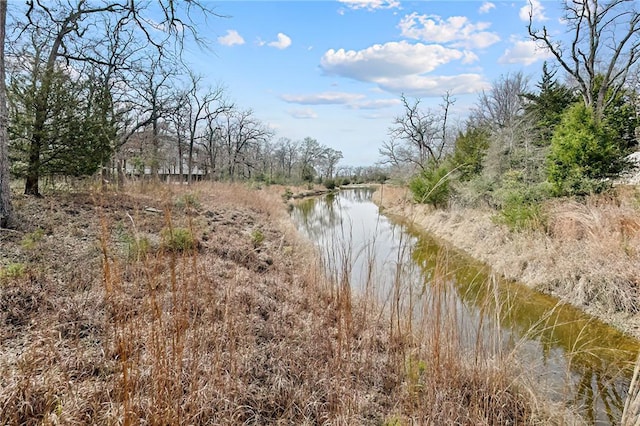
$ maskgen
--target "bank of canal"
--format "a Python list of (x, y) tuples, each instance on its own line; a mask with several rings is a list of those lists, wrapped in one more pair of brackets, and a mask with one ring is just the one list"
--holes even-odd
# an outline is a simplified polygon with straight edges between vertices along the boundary
[[(374, 297), (390, 313), (402, 310), (406, 316), (409, 311), (417, 324), (425, 324), (425, 317), (433, 316), (433, 298), (437, 295), (444, 310), (458, 322), (459, 338), (465, 343), (471, 355), (480, 346), (498, 347), (519, 364), (536, 389), (544, 389), (546, 398), (570, 405), (590, 424), (618, 424), (621, 415), (636, 356), (640, 348), (637, 341), (572, 307), (524, 286), (497, 278), (487, 267), (415, 228), (380, 214), (377, 206), (371, 200), (373, 189), (357, 188), (299, 201), (295, 204), (291, 214), (296, 224), (321, 249), (327, 270), (338, 280), (346, 274), (355, 294)], [(445, 285), (436, 291), (433, 284), (436, 279)]]

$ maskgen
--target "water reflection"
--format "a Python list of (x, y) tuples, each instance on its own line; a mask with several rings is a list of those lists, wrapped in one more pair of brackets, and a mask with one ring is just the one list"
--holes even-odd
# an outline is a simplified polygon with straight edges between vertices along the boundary
[(436, 276), (445, 281), (449, 289), (442, 306), (454, 311), (462, 337), (469, 345), (477, 345), (480, 340), (487, 345), (499, 345), (517, 353), (523, 363), (531, 367), (541, 388), (549, 389), (549, 395), (555, 400), (571, 403), (591, 424), (616, 424), (620, 418), (632, 372), (632, 365), (640, 347), (637, 342), (570, 306), (558, 304), (557, 300), (515, 283), (501, 281), (496, 285), (488, 285), (494, 278), (484, 266), (410, 227), (390, 220), (379, 214), (378, 209), (370, 200), (373, 190), (361, 188), (299, 202), (292, 211), (293, 221), (321, 248), (326, 268), (338, 282), (347, 279), (354, 290), (374, 295), (383, 305), (390, 306), (390, 300), (398, 300), (398, 308), (423, 316), (420, 301), (432, 297), (430, 288)]

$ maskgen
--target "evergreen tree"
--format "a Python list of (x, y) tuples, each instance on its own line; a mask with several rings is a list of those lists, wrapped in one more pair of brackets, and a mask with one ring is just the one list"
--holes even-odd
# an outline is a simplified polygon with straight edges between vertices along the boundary
[[(637, 145), (635, 133), (636, 128), (640, 125), (636, 112), (631, 99), (636, 94), (624, 87), (615, 92), (611, 88), (605, 93), (606, 106), (604, 110), (602, 119), (603, 125), (607, 126), (614, 134), (615, 139), (623, 153), (627, 152)], [(596, 85), (594, 90), (599, 90), (603, 77), (600, 75), (595, 78)]]
[(552, 135), (555, 128), (560, 122), (563, 114), (569, 106), (575, 103), (579, 99), (571, 89), (555, 80), (555, 71), (550, 72), (546, 62), (543, 65), (543, 73), (540, 81), (536, 86), (539, 90), (538, 94), (527, 93), (523, 95), (526, 100), (525, 111), (530, 116), (534, 123), (534, 127), (536, 131), (536, 137), (533, 141), (539, 146), (548, 146), (551, 142)]
[(489, 133), (484, 127), (470, 127), (464, 133), (460, 132), (457, 137), (453, 154), (450, 159), (452, 169), (457, 169), (460, 181), (467, 181), (481, 172), (483, 167), (483, 160), (489, 147)]
[[(115, 123), (110, 121), (111, 113), (110, 95), (107, 89), (99, 86), (99, 82), (89, 79), (74, 81), (63, 71), (57, 70), (50, 76), (46, 77), (50, 85), (48, 102), (49, 108), (41, 129), (37, 130), (34, 126), (39, 91), (32, 75), (15, 75), (9, 86), (10, 114), (10, 153), (13, 165), (13, 171), (17, 176), (23, 177), (35, 171), (39, 175), (85, 176), (95, 173), (105, 159), (111, 154), (113, 141), (115, 140)], [(30, 161), (34, 138), (42, 142), (39, 146), (38, 162)]]
[(617, 176), (623, 168), (624, 164), (614, 130), (601, 122), (595, 120), (594, 111), (582, 103), (578, 103), (573, 106), (565, 113), (552, 138), (551, 149), (548, 159), (548, 178), (556, 195), (582, 195), (594, 192), (599, 192), (609, 186), (608, 179)]

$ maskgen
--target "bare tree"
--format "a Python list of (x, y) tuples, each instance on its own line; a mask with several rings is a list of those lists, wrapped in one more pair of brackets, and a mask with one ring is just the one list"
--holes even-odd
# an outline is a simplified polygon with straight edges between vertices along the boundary
[(222, 143), (222, 129), (219, 125), (217, 119), (218, 119), (217, 115), (211, 114), (207, 110), (206, 119), (206, 127), (204, 135), (198, 143), (207, 153), (207, 173), (210, 180), (214, 181), (218, 167), (218, 161), (223, 148)]
[(325, 175), (327, 179), (332, 179), (334, 175), (335, 169), (338, 163), (343, 157), (343, 155), (341, 151), (331, 148), (327, 147), (323, 154), (323, 162), (325, 165)]
[(476, 106), (472, 112), (471, 123), (473, 127), (489, 129), (491, 133), (490, 144), (485, 160), (485, 171), (497, 178), (507, 170), (523, 168), (525, 177), (529, 175), (533, 166), (539, 167), (545, 162), (532, 155), (533, 124), (529, 115), (525, 114), (525, 95), (528, 91), (528, 79), (520, 72), (504, 75), (494, 81), (489, 91), (483, 91), (479, 96)]
[(182, 182), (184, 178), (184, 151), (186, 148), (186, 142), (188, 139), (189, 123), (187, 115), (188, 111), (187, 109), (188, 99), (185, 92), (183, 91), (176, 94), (175, 107), (169, 115), (168, 121), (173, 126), (173, 130), (175, 137), (175, 145), (176, 143), (178, 173)]
[(233, 180), (239, 174), (241, 165), (251, 169), (252, 165), (249, 161), (248, 154), (249, 150), (256, 145), (269, 139), (273, 136), (273, 132), (259, 120), (254, 116), (254, 112), (250, 109), (246, 110), (231, 109), (223, 112), (219, 122), (223, 137), (226, 159), (226, 167), (227, 177)]
[(531, 6), (528, 28), (529, 35), (535, 40), (542, 43), (554, 56), (562, 68), (576, 81), (586, 106), (593, 109), (597, 119), (601, 119), (608, 104), (615, 99), (617, 94), (624, 86), (630, 71), (640, 57), (640, 14), (637, 0), (612, 0), (608, 1), (590, 0), (570, 0), (564, 2), (564, 20), (570, 39), (566, 42), (555, 36), (544, 26), (540, 29), (534, 28), (533, 19), (533, 6)]
[(212, 13), (197, 1), (182, 2), (178, 4), (172, 0), (161, 0), (157, 2), (162, 17), (160, 21), (150, 19), (148, 13), (152, 13), (152, 6), (150, 2), (134, 2), (127, 0), (114, 0), (95, 3), (82, 0), (58, 0), (54, 2), (39, 0), (28, 0), (24, 20), (17, 23), (19, 36), (37, 33), (47, 41), (43, 46), (43, 69), (39, 79), (37, 99), (34, 113), (32, 139), (31, 137), (25, 188), (25, 194), (39, 195), (40, 155), (42, 148), (48, 142), (42, 137), (50, 107), (49, 100), (52, 87), (51, 77), (62, 59), (62, 65), (69, 67), (78, 62), (89, 62), (99, 65), (107, 65), (99, 55), (94, 55), (93, 46), (104, 44), (110, 37), (101, 30), (104, 22), (110, 22), (112, 31), (120, 31), (125, 28), (135, 32), (140, 42), (139, 48), (152, 47), (164, 58), (179, 50), (188, 34), (199, 40), (195, 28), (190, 20), (191, 14), (196, 11), (206, 14)]
[(503, 75), (493, 82), (490, 91), (484, 91), (480, 94), (475, 108), (472, 112), (472, 116), (473, 120), (493, 129), (501, 129), (514, 127), (517, 123), (521, 121), (525, 111), (525, 105), (523, 97), (528, 91), (528, 80), (521, 71), (516, 73)]
[(186, 101), (183, 105), (186, 110), (183, 116), (186, 121), (188, 144), (188, 157), (187, 161), (188, 173), (188, 182), (191, 183), (193, 178), (194, 158), (194, 149), (201, 138), (205, 137), (206, 129), (218, 116), (224, 112), (232, 110), (232, 106), (227, 105), (223, 99), (224, 91), (223, 87), (210, 88), (204, 92), (201, 91), (200, 83), (202, 78), (190, 72), (190, 83), (184, 95)]
[(8, 155), (8, 128), (7, 97), (5, 71), (5, 39), (6, 25), (7, 1), (0, 1), (0, 228), (9, 226), (13, 220), (13, 213), (9, 182), (10, 182)]
[(275, 153), (282, 175), (288, 179), (291, 179), (293, 168), (298, 158), (298, 143), (295, 142), (287, 138), (280, 138), (278, 141)]
[(309, 137), (305, 137), (299, 145), (300, 151), (300, 167), (301, 179), (305, 181), (310, 181), (315, 177), (317, 163), (322, 157), (325, 149), (316, 139)]
[(430, 109), (420, 110), (420, 99), (416, 99), (411, 105), (404, 95), (400, 96), (404, 109), (404, 114), (395, 118), (393, 126), (389, 130), (390, 140), (384, 143), (379, 153), (385, 158), (384, 163), (399, 166), (410, 164), (423, 170), (429, 166), (439, 164), (446, 151), (447, 141), (447, 122), (450, 107), (455, 102), (448, 93), (443, 98), (444, 102), (441, 106), (441, 113)]
[(133, 96), (131, 102), (136, 104), (136, 128), (151, 126), (151, 135), (150, 172), (153, 177), (157, 178), (159, 166), (161, 162), (160, 154), (161, 150), (161, 140), (160, 136), (161, 120), (167, 118), (175, 104), (170, 88), (176, 83), (174, 79), (177, 75), (177, 71), (172, 65), (162, 61), (160, 56), (155, 55), (136, 65), (135, 77), (129, 86), (132, 90)]

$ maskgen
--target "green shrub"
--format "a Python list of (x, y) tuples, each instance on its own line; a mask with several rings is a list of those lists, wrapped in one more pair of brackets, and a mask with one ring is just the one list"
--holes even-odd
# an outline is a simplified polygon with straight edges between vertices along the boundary
[(256, 230), (252, 231), (251, 236), (254, 247), (257, 247), (263, 243), (265, 239), (265, 235), (259, 230)]
[(460, 181), (467, 181), (477, 175), (482, 171), (483, 161), (489, 147), (489, 133), (484, 128), (469, 128), (464, 133), (460, 132), (457, 137), (453, 154), (450, 160), (451, 166), (457, 170)]
[(527, 200), (525, 195), (517, 193), (513, 193), (504, 203), (499, 213), (497, 221), (506, 225), (513, 231), (520, 231), (528, 229), (535, 229), (544, 227), (546, 220), (539, 202)]
[(293, 193), (290, 188), (286, 188), (285, 191), (282, 196), (285, 201), (286, 201), (290, 200), (293, 196)]
[(323, 183), (323, 184), (327, 189), (331, 190), (335, 189), (336, 185), (336, 183), (334, 179), (325, 179)]
[(504, 174), (502, 178), (502, 185), (495, 195), (498, 203), (499, 211), (496, 221), (505, 224), (513, 231), (518, 231), (529, 229), (543, 228), (547, 222), (543, 212), (542, 205), (543, 201), (549, 197), (549, 189), (545, 183), (534, 185), (527, 183), (524, 179), (524, 171), (513, 170)]
[(130, 238), (128, 241), (128, 252), (129, 258), (139, 260), (145, 257), (151, 250), (151, 244), (150, 240), (146, 237), (140, 237), (138, 238)]
[(0, 281), (3, 281), (11, 279), (15, 279), (23, 277), (26, 273), (27, 267), (22, 263), (11, 263), (4, 267), (0, 267)]
[(25, 235), (21, 241), (21, 245), (23, 249), (27, 250), (31, 250), (35, 248), (39, 242), (43, 239), (44, 235), (44, 230), (39, 228), (32, 232)]
[(554, 195), (582, 195), (600, 192), (610, 186), (608, 179), (615, 177), (622, 171), (624, 164), (622, 153), (616, 143), (615, 132), (605, 125), (595, 120), (592, 110), (580, 103), (572, 107), (563, 115), (562, 122), (557, 126), (551, 141), (551, 150), (547, 161), (548, 179), (552, 186)]
[(436, 168), (427, 168), (409, 182), (409, 187), (412, 193), (414, 200), (419, 203), (430, 204), (437, 208), (447, 206), (451, 192), (449, 177), (449, 170), (444, 165)]
[(383, 425), (386, 426), (399, 426), (403, 425), (403, 424), (402, 420), (399, 417), (393, 416), (384, 421)]
[(178, 198), (175, 204), (177, 208), (184, 209), (189, 208), (194, 209), (198, 209), (202, 206), (197, 195), (191, 193), (187, 193)]
[(162, 245), (164, 249), (176, 252), (181, 252), (197, 248), (197, 241), (191, 231), (185, 228), (174, 228), (170, 229), (166, 228), (162, 230), (161, 234), (163, 242)]

